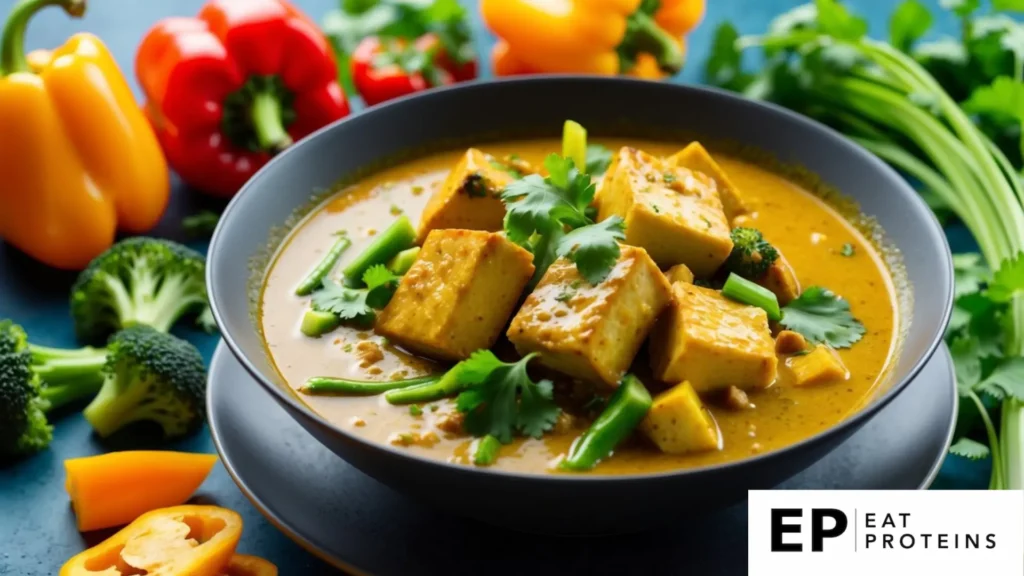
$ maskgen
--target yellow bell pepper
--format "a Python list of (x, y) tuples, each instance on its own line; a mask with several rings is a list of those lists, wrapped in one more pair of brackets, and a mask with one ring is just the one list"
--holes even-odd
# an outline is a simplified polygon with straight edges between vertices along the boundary
[[(486, 24), (508, 49), (493, 53), (497, 73), (509, 69), (553, 73), (583, 73), (607, 75), (626, 73), (636, 68), (641, 55), (648, 54), (662, 74), (670, 75), (680, 71), (686, 55), (678, 38), (698, 23), (703, 14), (704, 0), (663, 0), (657, 3), (646, 0), (552, 0), (544, 3), (534, 0), (481, 0), (481, 13)], [(519, 66), (505, 66), (511, 53)], [(504, 56), (507, 60), (499, 62), (498, 56)]]
[(243, 520), (236, 512), (214, 506), (185, 505), (157, 510), (144, 514), (108, 539), (68, 560), (61, 569), (60, 576), (116, 576), (122, 574), (147, 574), (155, 576), (221, 576), (231, 561), (242, 532)]
[(24, 53), (23, 38), (27, 23), (42, 7), (61, 6), (70, 16), (79, 17), (84, 12), (85, 0), (21, 0), (11, 11), (0, 40), (0, 176), (5, 182), (0, 188), (0, 238), (34, 258), (53, 267), (77, 271), (114, 243), (116, 230), (142, 234), (156, 225), (166, 208), (169, 196), (168, 168), (154, 134), (111, 54), (99, 39), (89, 34), (74, 34), (66, 44), (50, 52), (34, 52), (30, 64)]

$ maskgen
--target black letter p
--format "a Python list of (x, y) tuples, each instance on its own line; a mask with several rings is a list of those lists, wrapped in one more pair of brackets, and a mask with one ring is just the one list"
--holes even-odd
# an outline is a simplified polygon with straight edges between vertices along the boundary
[[(848, 521), (846, 515), (841, 510), (833, 509), (812, 509), (812, 551), (820, 553), (823, 549), (823, 540), (826, 538), (834, 538), (839, 536), (844, 533), (848, 525)], [(835, 525), (832, 529), (825, 530), (823, 524), (826, 517), (833, 518)]]

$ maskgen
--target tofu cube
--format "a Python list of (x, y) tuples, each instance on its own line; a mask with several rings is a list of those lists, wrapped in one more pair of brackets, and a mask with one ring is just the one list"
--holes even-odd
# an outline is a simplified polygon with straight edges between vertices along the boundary
[(391, 301), (379, 314), (375, 330), (393, 342), (421, 355), (442, 360), (462, 360), (477, 350), (492, 347), (512, 314), (524, 288), (534, 273), (532, 254), (499, 234), (481, 231), (447, 229), (432, 231), (427, 237), (414, 264), (402, 278)]
[(794, 377), (793, 384), (797, 386), (809, 386), (825, 384), (848, 380), (849, 373), (834, 350), (824, 345), (817, 345), (812, 351), (804, 355), (790, 357), (786, 362)]
[(666, 160), (670, 165), (681, 167), (706, 174), (716, 182), (718, 191), (722, 202), (727, 219), (731, 222), (737, 217), (747, 213), (748, 209), (738, 189), (729, 178), (726, 173), (699, 142), (694, 142)]
[(657, 396), (639, 429), (659, 447), (662, 452), (670, 454), (680, 454), (721, 449), (721, 438), (717, 424), (712, 415), (703, 404), (690, 382), (683, 382)]
[(704, 174), (681, 167), (674, 167), (640, 150), (624, 147), (619, 151), (602, 180), (598, 201), (598, 219), (603, 220), (614, 215), (623, 217), (626, 228), (625, 243), (644, 248), (662, 269), (684, 263), (698, 278), (712, 275), (730, 254), (733, 245), (730, 236), (730, 228), (714, 181)]
[(512, 175), (492, 164), (493, 158), (477, 149), (470, 148), (451, 171), (442, 185), (429, 200), (423, 212), (418, 232), (418, 242), (422, 243), (431, 231), (437, 229), (460, 229), (494, 231), (502, 230), (505, 210), (500, 194), (504, 187), (513, 181)]
[(799, 296), (801, 288), (794, 271), (781, 253), (763, 277), (757, 280), (758, 284), (768, 289), (776, 295), (780, 306), (784, 306)]
[(643, 248), (622, 245), (620, 257), (606, 279), (599, 284), (592, 285), (580, 275), (574, 263), (565, 258), (559, 258), (550, 266), (512, 321), (506, 335), (521, 355), (538, 351), (540, 364), (576, 378), (616, 386), (629, 367), (657, 317), (670, 300), (670, 285)]
[(679, 264), (672, 267), (664, 273), (670, 284), (677, 282), (683, 282), (692, 284), (694, 280), (694, 276), (692, 272), (685, 264)]
[(700, 394), (735, 386), (744, 390), (765, 388), (775, 381), (777, 374), (777, 360), (765, 310), (729, 300), (715, 290), (684, 283), (674, 283), (672, 287), (672, 301), (664, 314), (659, 319), (652, 333), (649, 347), (651, 364), (655, 377), (670, 383), (689, 381)]

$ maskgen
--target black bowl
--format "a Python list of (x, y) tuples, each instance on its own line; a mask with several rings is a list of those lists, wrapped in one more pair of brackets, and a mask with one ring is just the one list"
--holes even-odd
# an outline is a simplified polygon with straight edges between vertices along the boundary
[[(394, 489), (451, 512), (518, 529), (560, 533), (601, 533), (638, 530), (744, 499), (747, 490), (771, 488), (810, 465), (841, 443), (904, 389), (938, 347), (952, 306), (952, 266), (948, 244), (935, 218), (910, 186), (883, 162), (826, 127), (782, 109), (711, 89), (617, 78), (569, 77), (537, 77), (462, 85), (429, 92), (373, 108), (321, 130), (281, 154), (259, 172), (229, 204), (211, 242), (207, 277), (214, 315), (229, 349), (274, 399), (315, 438), (363, 472)], [(411, 455), (399, 448), (370, 442), (336, 427), (309, 409), (283, 384), (270, 363), (254, 321), (252, 295), (266, 271), (250, 264), (275, 247), (267, 245), (298, 207), (308, 204), (311, 192), (398, 156), (444, 143), (472, 141), (500, 135), (556, 136), (567, 117), (593, 128), (635, 132), (686, 131), (713, 140), (730, 140), (764, 151), (781, 162), (804, 167), (852, 199), (887, 231), (887, 240), (903, 254), (907, 279), (915, 289), (904, 315), (902, 346), (892, 371), (891, 386), (862, 411), (830, 429), (787, 448), (728, 464), (659, 474), (622, 476), (517, 474), (450, 464)]]

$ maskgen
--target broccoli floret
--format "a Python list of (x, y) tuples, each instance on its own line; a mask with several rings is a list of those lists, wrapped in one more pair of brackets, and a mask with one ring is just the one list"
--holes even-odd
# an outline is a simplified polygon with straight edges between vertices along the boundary
[(9, 320), (0, 320), (0, 462), (47, 448), (52, 438), (52, 429), (45, 415), (48, 411), (95, 394), (102, 383), (102, 371), (106, 361), (106, 350), (89, 347), (75, 350), (67, 350), (38, 346), (29, 343), (23, 329)]
[(123, 328), (138, 324), (145, 324), (163, 332), (169, 331), (176, 321), (186, 314), (195, 312), (203, 321), (209, 317), (204, 313), (208, 308), (205, 281), (205, 259), (201, 254), (179, 244), (166, 240), (143, 237), (136, 237), (119, 242), (92, 261), (80, 275), (72, 289), (71, 312), (79, 340), (96, 345), (103, 343), (112, 334)]
[(734, 245), (731, 253), (724, 265), (726, 272), (732, 272), (747, 279), (754, 280), (762, 278), (778, 257), (778, 251), (763, 238), (762, 234), (758, 229), (738, 227), (732, 230), (731, 238)]
[(160, 425), (166, 437), (177, 437), (192, 431), (201, 424), (205, 410), (206, 372), (202, 356), (192, 344), (144, 325), (136, 325), (121, 331), (111, 338), (108, 348), (109, 353), (104, 370), (105, 381), (96, 397), (84, 410), (85, 417), (100, 436), (106, 437), (130, 423), (140, 421), (151, 421)]

